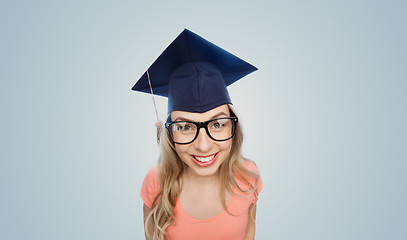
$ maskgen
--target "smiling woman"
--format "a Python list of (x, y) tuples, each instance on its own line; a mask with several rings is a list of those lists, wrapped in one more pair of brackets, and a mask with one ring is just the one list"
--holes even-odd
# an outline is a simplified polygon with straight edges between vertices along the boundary
[(243, 135), (226, 87), (241, 78), (257, 69), (253, 66), (189, 31), (185, 29), (159, 57), (135, 85), (133, 90), (156, 94), (168, 97), (168, 117), (165, 127), (166, 131), (161, 131), (159, 138), (161, 152), (157, 165), (152, 167), (146, 176), (142, 185), (141, 196), (144, 203), (143, 207), (146, 239), (198, 239), (230, 240), (243, 239), (254, 239), (255, 231), (256, 203), (262, 187), (262, 182), (256, 165), (251, 161), (244, 159), (241, 154)]
[[(215, 141), (209, 137), (214, 130), (208, 130), (208, 127), (205, 127), (206, 131), (202, 127), (199, 131), (197, 127), (193, 127), (194, 131), (193, 135), (189, 137), (192, 140), (186, 139), (188, 144), (175, 144), (175, 150), (180, 159), (188, 166), (187, 171), (191, 177), (192, 175), (201, 176), (209, 176), (213, 175), (218, 171), (219, 167), (225, 160), (230, 153), (232, 144), (232, 132), (233, 134), (232, 122), (229, 126), (225, 126), (222, 130), (218, 130), (218, 134), (223, 135), (222, 139)], [(171, 118), (177, 119), (181, 117), (187, 119), (192, 119), (196, 121), (201, 121), (210, 120), (205, 123), (210, 123), (219, 116), (229, 117), (229, 113), (226, 115), (229, 110), (228, 105), (223, 105), (204, 113), (192, 113), (180, 111), (175, 111), (171, 113)]]

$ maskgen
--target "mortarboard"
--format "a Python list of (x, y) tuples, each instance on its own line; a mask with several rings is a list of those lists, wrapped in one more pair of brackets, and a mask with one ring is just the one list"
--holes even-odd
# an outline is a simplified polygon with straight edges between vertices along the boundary
[(178, 110), (183, 111), (202, 113), (224, 104), (232, 104), (226, 87), (250, 73), (257, 70), (257, 68), (241, 59), (208, 41), (185, 28), (178, 36), (164, 51), (148, 69), (137, 82), (133, 87), (132, 90), (168, 97), (168, 113)]

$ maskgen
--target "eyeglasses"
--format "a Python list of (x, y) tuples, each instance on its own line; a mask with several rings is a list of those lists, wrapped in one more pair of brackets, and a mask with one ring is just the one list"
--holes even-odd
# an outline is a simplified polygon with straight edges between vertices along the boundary
[(236, 126), (238, 119), (237, 117), (225, 117), (223, 118), (218, 118), (203, 122), (182, 121), (166, 122), (165, 126), (169, 133), (171, 139), (174, 143), (181, 144), (188, 144), (193, 142), (197, 137), (199, 133), (200, 128), (205, 128), (207, 134), (212, 140), (219, 141), (225, 141), (232, 138), (235, 132)]

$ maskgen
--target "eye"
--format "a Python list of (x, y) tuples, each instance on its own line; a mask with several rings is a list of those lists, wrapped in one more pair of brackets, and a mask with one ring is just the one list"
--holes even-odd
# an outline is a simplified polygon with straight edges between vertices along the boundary
[(192, 129), (192, 126), (189, 125), (185, 125), (181, 127), (183, 128), (180, 130), (187, 131)]
[(213, 125), (213, 128), (221, 128), (223, 125), (221, 123), (217, 122), (216, 121)]
[(229, 120), (227, 119), (218, 119), (214, 120), (210, 125), (210, 128), (213, 130), (217, 131), (221, 130), (225, 128), (225, 126), (227, 126)]
[(183, 132), (187, 132), (194, 131), (195, 127), (193, 124), (186, 122), (177, 122), (179, 123), (174, 123), (172, 129), (174, 131)]

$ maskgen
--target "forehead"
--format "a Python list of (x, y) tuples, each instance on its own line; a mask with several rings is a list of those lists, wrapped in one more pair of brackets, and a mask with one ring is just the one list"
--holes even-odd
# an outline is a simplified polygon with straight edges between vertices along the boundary
[(175, 111), (171, 112), (171, 120), (174, 121), (178, 120), (178, 119), (195, 121), (197, 122), (201, 122), (209, 120), (218, 117), (226, 116), (228, 117), (230, 116), (229, 109), (228, 105), (225, 104), (215, 108), (203, 113), (197, 113), (182, 111)]

